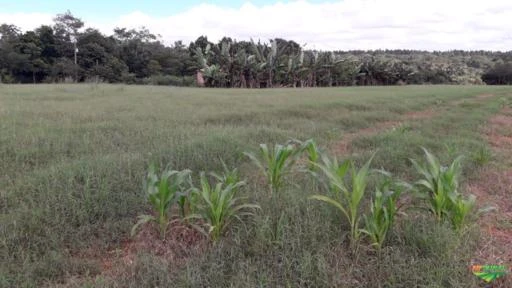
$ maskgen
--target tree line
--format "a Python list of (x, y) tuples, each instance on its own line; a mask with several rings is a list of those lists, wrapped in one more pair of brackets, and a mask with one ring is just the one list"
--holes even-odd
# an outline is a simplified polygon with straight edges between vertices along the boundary
[(55, 17), (53, 25), (42, 25), (32, 31), (22, 32), (16, 25), (4, 24), (0, 25), (0, 83), (105, 82), (114, 83), (220, 87), (255, 88), (272, 87), (319, 87), (365, 85), (438, 84), (512, 84), (512, 52), (470, 51), (457, 50), (440, 52), (405, 50), (344, 51), (320, 51), (307, 49), (294, 41), (277, 38), (268, 42), (254, 41), (237, 41), (226, 36), (216, 43), (210, 42), (207, 37), (201, 36), (187, 46), (180, 40), (171, 45), (165, 45), (158, 36), (143, 28), (137, 29), (115, 28), (112, 35), (106, 35), (93, 28), (86, 28), (83, 21), (68, 11)]

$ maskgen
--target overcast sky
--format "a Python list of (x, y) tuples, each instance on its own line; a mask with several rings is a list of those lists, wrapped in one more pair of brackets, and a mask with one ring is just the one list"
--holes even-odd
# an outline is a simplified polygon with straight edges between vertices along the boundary
[(164, 42), (171, 43), (182, 39), (186, 44), (205, 34), (213, 42), (227, 35), (238, 40), (259, 39), (266, 40), (277, 37), (293, 40), (309, 48), (330, 50), (367, 49), (476, 50), (512, 50), (512, 0), (430, 0), (426, 1), (406, 0), (285, 1), (242, 1), (238, 0), (204, 1), (167, 1), (163, 0), (143, 1), (129, 0), (57, 1), (8, 1), (0, 0), (0, 23), (14, 24), (25, 30), (34, 28), (42, 24), (51, 24), (55, 14), (69, 10), (86, 22), (86, 26), (96, 28), (109, 35), (115, 27), (135, 28), (145, 25), (151, 32), (161, 35)]

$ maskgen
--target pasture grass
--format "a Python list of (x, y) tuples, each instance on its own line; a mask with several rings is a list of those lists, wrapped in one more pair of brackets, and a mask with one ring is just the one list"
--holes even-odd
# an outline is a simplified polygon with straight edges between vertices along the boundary
[[(437, 112), (432, 118), (407, 121), (407, 129), (392, 129), (354, 139), (354, 154), (344, 156), (362, 164), (377, 150), (372, 167), (386, 169), (404, 180), (411, 180), (417, 176), (408, 159), (422, 157), (421, 145), (436, 154), (444, 165), (460, 154), (467, 155), (464, 165), (464, 179), (470, 179), (486, 161), (495, 161), (481, 155), (487, 146), (477, 130), (493, 114), (501, 108), (499, 99), (510, 99), (510, 88), (477, 86), (426, 86), (251, 90), (227, 89), (205, 89), (83, 84), (79, 85), (1, 85), (0, 91), (0, 287), (34, 287), (59, 285), (69, 287), (478, 287), (477, 281), (468, 271), (471, 254), (478, 241), (478, 229), (474, 228), (462, 236), (415, 209), (406, 210), (408, 217), (397, 217), (397, 226), (389, 236), (389, 241), (378, 254), (364, 246), (355, 252), (349, 249), (347, 232), (351, 229), (334, 210), (307, 198), (319, 192), (319, 184), (309, 177), (297, 172), (289, 176), (277, 200), (269, 198), (265, 182), (259, 181), (256, 168), (242, 153), (246, 151), (255, 152), (260, 143), (283, 143), (291, 138), (305, 140), (313, 137), (320, 147), (326, 147), (349, 133), (385, 121), (397, 121), (408, 112), (432, 109)], [(87, 257), (89, 250), (93, 256), (104, 255), (122, 248), (138, 215), (146, 213), (149, 209), (142, 186), (145, 171), (152, 160), (179, 170), (191, 169), (197, 178), (201, 171), (223, 171), (223, 162), (229, 167), (238, 167), (248, 184), (239, 192), (262, 207), (249, 225), (236, 225), (216, 244), (179, 266), (146, 251), (137, 254), (134, 264), (122, 266), (121, 272), (114, 275), (103, 270), (100, 257)], [(483, 93), (493, 93), (496, 97), (478, 101), (471, 99)]]

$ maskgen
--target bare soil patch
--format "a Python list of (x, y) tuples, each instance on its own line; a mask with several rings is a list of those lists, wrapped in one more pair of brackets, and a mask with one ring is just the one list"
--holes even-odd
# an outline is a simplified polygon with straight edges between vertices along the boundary
[[(491, 212), (485, 213), (479, 218), (478, 223), (481, 228), (483, 239), (479, 249), (475, 254), (475, 260), (481, 264), (502, 264), (512, 266), (512, 170), (511, 163), (506, 164), (512, 155), (512, 116), (510, 116), (511, 108), (505, 108), (501, 112), (490, 119), (487, 126), (483, 132), (488, 142), (492, 147), (502, 166), (498, 167), (489, 167), (482, 170), (478, 178), (468, 184), (466, 188), (471, 193), (476, 195), (479, 208), (492, 207), (496, 208)], [(497, 282), (494, 287), (512, 287), (512, 277), (509, 275), (507, 279)]]
[[(496, 128), (496, 126), (501, 126), (510, 127), (511, 124), (512, 126), (512, 117), (505, 115), (498, 115), (490, 119), (491, 128)], [(505, 113), (506, 111), (507, 110), (502, 111)]]
[(495, 94), (485, 93), (487, 94), (480, 94), (473, 98), (457, 100), (450, 103), (452, 105), (458, 105), (463, 103), (478, 102), (485, 101), (483, 100), (489, 99), (495, 96)]
[(481, 94), (477, 96), (476, 97), (475, 99), (483, 100), (491, 98), (495, 96), (494, 94), (488, 93), (484, 93), (486, 94)]
[(336, 155), (346, 155), (350, 153), (352, 149), (351, 145), (354, 140), (361, 137), (375, 135), (383, 131), (400, 125), (401, 122), (397, 121), (387, 121), (385, 122), (379, 123), (373, 126), (359, 130), (355, 132), (344, 134), (341, 140), (334, 144), (331, 150)]
[[(207, 237), (189, 225), (177, 219), (170, 224), (168, 230), (163, 240), (155, 223), (149, 223), (140, 228), (139, 232), (134, 238), (129, 238), (124, 242), (120, 246), (106, 252), (99, 249), (89, 248), (72, 257), (83, 259), (88, 259), (95, 263), (99, 266), (99, 275), (106, 278), (115, 279), (121, 277), (125, 277), (127, 273), (131, 273), (136, 269), (137, 257), (140, 253), (146, 253), (157, 257), (165, 264), (175, 268), (183, 267), (193, 256), (198, 255), (207, 249), (209, 242)], [(74, 277), (60, 287), (69, 287), (78, 283), (82, 283), (86, 279), (81, 279)]]
[(434, 110), (432, 109), (428, 109), (426, 110), (416, 111), (412, 111), (405, 114), (404, 119), (405, 120), (412, 120), (423, 119), (427, 119), (431, 118), (437, 114), (438, 113)]
[(201, 233), (189, 225), (178, 220), (172, 222), (164, 239), (161, 238), (159, 232), (154, 225), (146, 225), (142, 229), (129, 244), (127, 250), (135, 253), (140, 252), (147, 252), (163, 258), (174, 263), (181, 263), (188, 259), (192, 255), (196, 252), (200, 252), (206, 247), (207, 241), (206, 237)]
[[(352, 152), (351, 144), (355, 139), (366, 136), (370, 136), (378, 134), (386, 130), (402, 125), (402, 122), (419, 120), (430, 119), (436, 116), (439, 112), (430, 107), (430, 108), (424, 110), (407, 112), (397, 121), (389, 121), (378, 123), (374, 126), (362, 129), (361, 130), (343, 135), (342, 139), (333, 145), (331, 149), (335, 155), (345, 155)], [(470, 99), (480, 101), (494, 97), (494, 94), (482, 94)], [(510, 136), (501, 136), (503, 137), (507, 137), (507, 139), (498, 139), (499, 143), (504, 142), (508, 145), (512, 140)], [(467, 98), (462, 100), (453, 101), (449, 104), (456, 105), (468, 100)], [(507, 121), (512, 121), (507, 118)], [(507, 125), (512, 125), (507, 122)]]
[(392, 129), (401, 126), (403, 122), (419, 120), (429, 119), (435, 116), (438, 112), (431, 108), (426, 109), (418, 111), (413, 111), (406, 113), (397, 121), (389, 121), (378, 123), (373, 126), (362, 129), (355, 132), (344, 134), (341, 140), (336, 143), (331, 149), (335, 155), (346, 155), (353, 151), (351, 145), (354, 140), (361, 137), (370, 136), (376, 135), (386, 130)]
[(486, 261), (511, 264), (512, 262), (512, 199), (510, 199), (512, 195), (512, 169), (507, 171), (498, 171), (494, 168), (488, 168), (482, 172), (478, 179), (468, 184), (467, 190), (477, 197), (479, 208), (494, 207), (495, 210), (483, 214), (479, 219), (479, 224), (482, 229), (485, 245), (478, 253), (479, 258)]
[(504, 108), (499, 114), (494, 116), (489, 120), (488, 125), (484, 130), (484, 133), (489, 143), (500, 158), (500, 159), (511, 160), (512, 158), (512, 108)]

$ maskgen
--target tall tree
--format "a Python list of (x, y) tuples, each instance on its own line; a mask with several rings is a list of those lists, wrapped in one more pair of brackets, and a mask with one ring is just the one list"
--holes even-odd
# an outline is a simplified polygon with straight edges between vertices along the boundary
[(79, 18), (75, 17), (68, 9), (65, 13), (59, 14), (53, 19), (55, 23), (54, 28), (58, 40), (58, 46), (59, 52), (62, 56), (67, 57), (73, 57), (74, 65), (75, 65), (74, 70), (75, 81), (78, 81), (78, 73), (79, 69), (77, 61), (78, 51), (77, 43), (79, 34), (79, 30), (84, 26), (84, 22)]

